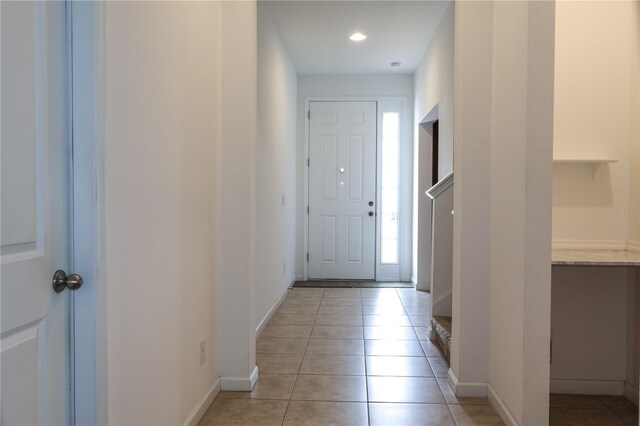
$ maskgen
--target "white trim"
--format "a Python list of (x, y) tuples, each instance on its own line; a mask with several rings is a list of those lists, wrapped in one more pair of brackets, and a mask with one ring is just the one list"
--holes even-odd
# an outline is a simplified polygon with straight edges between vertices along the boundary
[(624, 387), (624, 392), (623, 394), (625, 398), (633, 403), (637, 406), (638, 406), (640, 401), (639, 400), (640, 398), (639, 389), (632, 384), (626, 381), (625, 380)]
[(251, 391), (258, 379), (259, 373), (258, 367), (256, 365), (249, 377), (220, 377), (220, 389), (223, 391)]
[(460, 382), (451, 369), (448, 369), (448, 383), (450, 387), (454, 394), (458, 397), (467, 397), (482, 398), (487, 396), (487, 383)]
[(434, 199), (444, 192), (454, 184), (454, 176), (453, 172), (452, 172), (438, 182), (428, 190), (427, 189), (426, 194), (429, 198)]
[(508, 408), (497, 394), (493, 388), (489, 383), (487, 386), (487, 397), (489, 401), (493, 407), (498, 413), (504, 422), (508, 425), (519, 425), (515, 419)]
[(628, 246), (628, 241), (602, 240), (574, 240), (554, 239), (552, 242), (552, 249), (559, 249), (582, 250), (626, 250)]
[(281, 304), (285, 299), (288, 293), (291, 285), (286, 288), (284, 292), (278, 298), (275, 303), (260, 322), (256, 330), (256, 336), (260, 335), (270, 320)]
[(636, 252), (640, 252), (640, 241), (636, 241), (631, 240), (627, 241), (626, 249), (629, 251)]
[(552, 379), (550, 382), (550, 393), (571, 394), (596, 395), (622, 395), (624, 392), (624, 380), (578, 380)]
[(218, 378), (213, 385), (207, 392), (201, 401), (196, 405), (183, 423), (184, 426), (193, 426), (197, 425), (202, 418), (213, 401), (220, 391), (220, 378)]

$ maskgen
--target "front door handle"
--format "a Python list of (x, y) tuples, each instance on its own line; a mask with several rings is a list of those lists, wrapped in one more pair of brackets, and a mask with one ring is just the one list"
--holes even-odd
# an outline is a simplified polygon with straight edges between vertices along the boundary
[(368, 214), (368, 216), (372, 217), (374, 216), (374, 212), (373, 211), (369, 211)]
[(74, 291), (80, 288), (83, 284), (83, 280), (81, 276), (77, 274), (71, 274), (67, 276), (66, 272), (62, 270), (57, 270), (54, 274), (52, 280), (52, 286), (55, 292), (58, 293), (62, 292), (66, 287), (70, 290)]

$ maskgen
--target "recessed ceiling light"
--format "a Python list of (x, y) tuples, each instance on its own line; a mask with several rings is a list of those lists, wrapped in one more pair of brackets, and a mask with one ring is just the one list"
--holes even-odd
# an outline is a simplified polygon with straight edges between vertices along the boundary
[(366, 39), (367, 37), (367, 36), (359, 32), (355, 32), (357, 33), (353, 33), (349, 38), (353, 41), (362, 41)]
[(393, 62), (391, 62), (390, 65), (392, 68), (399, 68), (401, 66), (401, 62), (397, 61)]

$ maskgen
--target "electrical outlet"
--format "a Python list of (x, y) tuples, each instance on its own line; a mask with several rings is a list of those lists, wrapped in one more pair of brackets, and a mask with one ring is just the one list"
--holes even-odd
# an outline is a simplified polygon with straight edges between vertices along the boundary
[(204, 339), (200, 341), (200, 365), (203, 365), (205, 361), (206, 357), (206, 339), (205, 341)]

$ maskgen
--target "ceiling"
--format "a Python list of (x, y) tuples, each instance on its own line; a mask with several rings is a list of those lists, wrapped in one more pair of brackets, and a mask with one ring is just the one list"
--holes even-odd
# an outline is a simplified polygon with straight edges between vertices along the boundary
[[(267, 9), (273, 20), (298, 74), (360, 74), (383, 73), (413, 73), (420, 61), (446, 6), (447, 1), (308, 1), (266, 1)], [(362, 32), (369, 37), (359, 44), (348, 39), (353, 32)], [(390, 62), (400, 61), (402, 65), (398, 68), (391, 68)]]

